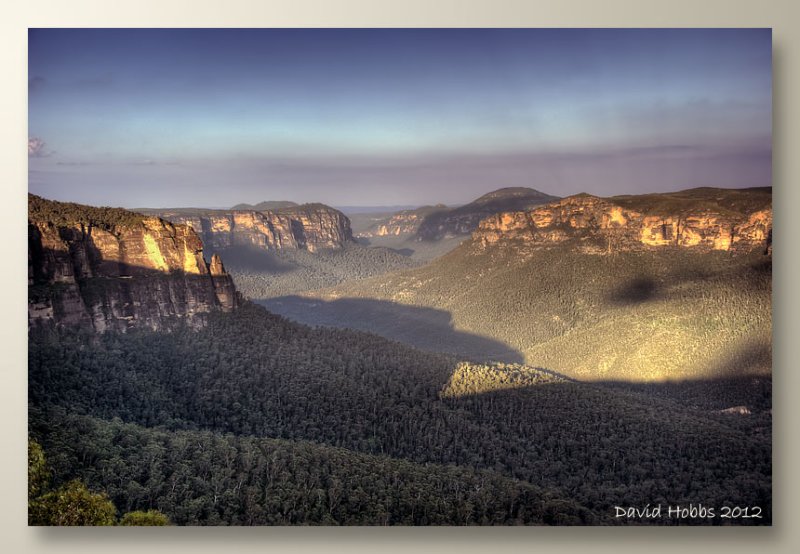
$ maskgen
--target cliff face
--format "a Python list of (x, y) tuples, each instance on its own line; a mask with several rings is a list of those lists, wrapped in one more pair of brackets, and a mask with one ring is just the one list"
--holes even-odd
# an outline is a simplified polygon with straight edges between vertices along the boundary
[(48, 201), (29, 195), (28, 252), (29, 301), (29, 325), (48, 323), (89, 327), (98, 331), (127, 329), (136, 326), (162, 330), (182, 319), (194, 326), (202, 325), (206, 314), (213, 310), (229, 311), (235, 308), (238, 299), (231, 277), (226, 273), (219, 258), (213, 258), (210, 268), (203, 258), (203, 244), (191, 228), (166, 222), (157, 218), (139, 216), (123, 210), (106, 210)]
[(239, 210), (168, 210), (151, 212), (174, 223), (188, 225), (198, 233), (208, 249), (216, 250), (239, 246), (252, 246), (266, 250), (289, 249), (301, 249), (313, 252), (323, 249), (339, 249), (353, 239), (349, 218), (337, 210), (320, 204), (310, 204), (267, 211)]
[(321, 204), (312, 204), (265, 213), (274, 213), (290, 219), (293, 231), (298, 240), (298, 244), (312, 252), (324, 248), (342, 248), (346, 242), (354, 241), (349, 219), (342, 212)]
[(558, 198), (533, 189), (520, 187), (500, 189), (487, 194), (468, 204), (449, 210), (436, 212), (427, 216), (418, 228), (417, 235), (418, 240), (433, 241), (460, 235), (466, 235), (476, 230), (480, 222), (485, 218), (501, 212), (526, 210), (545, 203), (554, 201)]
[(430, 216), (431, 214), (448, 210), (445, 205), (440, 204), (435, 206), (425, 206), (412, 210), (405, 210), (395, 213), (390, 217), (372, 226), (368, 229), (358, 234), (361, 237), (408, 236), (415, 234), (426, 217)]
[[(662, 195), (670, 201), (659, 205), (648, 204), (647, 199), (634, 202), (635, 197), (627, 197), (604, 199), (588, 195), (577, 195), (527, 211), (500, 213), (482, 220), (472, 238), (482, 246), (510, 239), (522, 240), (531, 244), (544, 246), (570, 239), (596, 239), (584, 241), (584, 250), (596, 252), (666, 246), (693, 247), (715, 250), (748, 251), (758, 248), (771, 252), (771, 236), (772, 218), (771, 195), (734, 208), (718, 202)], [(725, 191), (730, 195), (738, 195), (737, 191)]]

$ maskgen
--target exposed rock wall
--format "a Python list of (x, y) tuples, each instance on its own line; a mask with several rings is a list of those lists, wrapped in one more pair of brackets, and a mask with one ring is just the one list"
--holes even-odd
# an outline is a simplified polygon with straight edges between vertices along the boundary
[(159, 216), (174, 223), (188, 225), (200, 235), (208, 250), (222, 250), (236, 246), (253, 246), (257, 248), (269, 250), (288, 249), (303, 249), (313, 252), (323, 249), (338, 249), (353, 240), (349, 219), (339, 211), (324, 205), (315, 204), (287, 208), (271, 211), (225, 210), (199, 210), (195, 213), (190, 213), (185, 210), (178, 211), (166, 210), (155, 213)]
[(482, 196), (471, 203), (449, 210), (445, 210), (430, 214), (421, 223), (417, 231), (417, 238), (421, 240), (430, 241), (462, 235), (467, 235), (475, 231), (481, 221), (485, 218), (497, 213), (519, 210), (527, 210), (539, 205), (554, 201), (558, 198), (533, 189), (519, 187), (499, 189)]
[(376, 224), (363, 232), (359, 233), (359, 237), (410, 236), (416, 234), (421, 225), (426, 218), (432, 214), (439, 212), (445, 212), (450, 210), (444, 205), (440, 204), (435, 206), (425, 206), (412, 210), (404, 210), (396, 213), (387, 219)]
[[(232, 311), (237, 303), (237, 295), (231, 278), (225, 271), (218, 257), (213, 258), (210, 268), (203, 257), (203, 244), (195, 232), (187, 226), (177, 225), (152, 217), (140, 217), (138, 221), (118, 224), (89, 219), (82, 221), (49, 221), (32, 212), (29, 216), (28, 234), (29, 325), (49, 323), (90, 327), (98, 331), (127, 329), (136, 326), (164, 329), (181, 320), (195, 326), (202, 325), (206, 314), (214, 310)], [(76, 205), (64, 205), (72, 210), (81, 209)], [(48, 202), (53, 207), (61, 204)]]
[(610, 199), (604, 199), (588, 195), (577, 195), (527, 211), (501, 213), (482, 219), (472, 238), (483, 246), (507, 239), (516, 239), (542, 245), (559, 242), (573, 238), (596, 239), (587, 249), (596, 249), (604, 244), (608, 250), (671, 246), (704, 248), (711, 250), (751, 250), (757, 248), (767, 248), (772, 226), (772, 207), (763, 207), (749, 211), (736, 212), (723, 208), (716, 209), (703, 203), (694, 208), (689, 203), (673, 213), (649, 214), (646, 209), (636, 210), (621, 206)]

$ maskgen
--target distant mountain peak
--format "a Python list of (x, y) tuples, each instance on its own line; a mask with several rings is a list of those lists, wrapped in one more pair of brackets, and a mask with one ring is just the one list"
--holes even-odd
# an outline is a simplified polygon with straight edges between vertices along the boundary
[(251, 211), (266, 211), (284, 208), (296, 207), (298, 204), (291, 201), (263, 201), (256, 204), (241, 203), (230, 208), (235, 211), (242, 211), (246, 210)]
[(534, 197), (539, 197), (543, 198), (556, 199), (557, 197), (547, 194), (535, 189), (527, 187), (505, 187), (490, 192), (483, 195), (472, 202), (473, 204), (507, 198)]

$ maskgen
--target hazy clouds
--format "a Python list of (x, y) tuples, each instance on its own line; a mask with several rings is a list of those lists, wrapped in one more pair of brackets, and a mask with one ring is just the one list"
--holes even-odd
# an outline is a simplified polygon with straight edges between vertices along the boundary
[(47, 155), (47, 153), (45, 150), (45, 142), (41, 139), (37, 137), (28, 137), (28, 157), (43, 157)]
[(34, 29), (29, 36), (29, 123), (31, 136), (49, 144), (29, 143), (31, 190), (45, 195), (53, 191), (79, 201), (125, 205), (229, 205), (277, 198), (344, 204), (404, 204), (465, 201), (502, 186), (531, 186), (557, 195), (583, 191), (599, 194), (657, 191), (709, 185), (734, 187), (771, 185), (771, 36), (768, 29), (576, 30), (540, 29), (364, 29), (150, 30)]

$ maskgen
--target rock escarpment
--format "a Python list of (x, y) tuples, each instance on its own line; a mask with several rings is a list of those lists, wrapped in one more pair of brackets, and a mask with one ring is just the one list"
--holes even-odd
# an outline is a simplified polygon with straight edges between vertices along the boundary
[(167, 328), (182, 320), (194, 326), (202, 325), (208, 312), (216, 310), (229, 311), (237, 306), (237, 295), (232, 279), (226, 272), (219, 257), (213, 257), (210, 266), (203, 258), (203, 243), (191, 228), (119, 209), (97, 208), (75, 204), (55, 202), (29, 195), (28, 246), (29, 325), (52, 323), (61, 326), (77, 326), (102, 331), (144, 327), (158, 330)]
[(482, 220), (472, 238), (481, 246), (512, 239), (543, 246), (571, 239), (583, 239), (585, 251), (596, 252), (670, 246), (731, 251), (748, 251), (760, 248), (771, 253), (772, 210), (770, 189), (727, 190), (713, 189), (694, 189), (680, 193), (604, 198), (581, 194), (529, 210), (499, 213)]
[(476, 230), (481, 220), (489, 216), (502, 212), (528, 210), (538, 205), (554, 201), (559, 198), (530, 188), (516, 187), (499, 189), (489, 193), (468, 204), (449, 210), (438, 211), (426, 217), (417, 230), (417, 236), (418, 240), (432, 241), (462, 235), (467, 235)]
[(379, 222), (362, 232), (358, 233), (358, 236), (367, 238), (374, 237), (394, 236), (398, 237), (407, 236), (411, 236), (415, 234), (425, 219), (432, 214), (449, 210), (444, 204), (439, 204), (435, 206), (425, 206), (411, 210), (404, 210), (396, 213), (384, 220)]
[(313, 252), (323, 249), (340, 249), (353, 238), (349, 220), (342, 212), (321, 204), (307, 204), (266, 211), (244, 210), (148, 210), (143, 212), (163, 218), (173, 223), (188, 225), (198, 233), (209, 250), (221, 250), (238, 246), (249, 246), (267, 250), (295, 249)]

